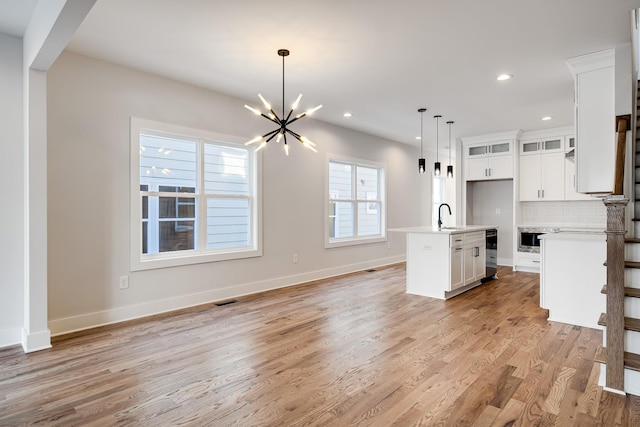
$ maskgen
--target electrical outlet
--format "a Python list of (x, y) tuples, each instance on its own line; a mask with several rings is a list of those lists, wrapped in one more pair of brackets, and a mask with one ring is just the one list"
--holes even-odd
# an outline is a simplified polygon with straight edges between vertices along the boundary
[(390, 249), (391, 249), (391, 243), (389, 240), (387, 243), (387, 248)]
[(299, 254), (295, 253), (293, 255), (293, 263), (298, 263), (299, 261), (298, 255)]
[(121, 276), (119, 279), (119, 289), (125, 289), (129, 288), (129, 277), (127, 276)]
[(500, 212), (500, 208), (496, 208), (496, 215), (500, 215), (501, 211)]

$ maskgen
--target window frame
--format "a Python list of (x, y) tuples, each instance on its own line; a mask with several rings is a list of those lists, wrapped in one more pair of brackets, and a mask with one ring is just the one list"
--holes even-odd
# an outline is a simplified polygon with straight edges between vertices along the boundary
[[(130, 246), (131, 270), (136, 271), (256, 257), (262, 256), (262, 180), (260, 179), (262, 167), (262, 156), (253, 148), (244, 147), (245, 138), (177, 125), (132, 117), (130, 117)], [(245, 247), (218, 249), (206, 249), (206, 242), (201, 242), (203, 247), (194, 249), (146, 254), (142, 253), (143, 220), (142, 215), (142, 194), (140, 188), (140, 137), (141, 133), (163, 137), (172, 137), (195, 142), (197, 151), (196, 160), (196, 194), (187, 196), (195, 198), (196, 208), (196, 226), (199, 230), (194, 238), (200, 242), (202, 234), (206, 235), (206, 213), (207, 195), (204, 190), (204, 143), (211, 143), (221, 146), (244, 149), (248, 150), (249, 172), (249, 196), (250, 244)], [(181, 197), (184, 193), (176, 193), (176, 197)]]
[[(324, 218), (324, 234), (325, 248), (332, 248), (375, 243), (383, 242), (387, 242), (387, 205), (386, 201), (387, 187), (387, 179), (386, 164), (372, 161), (331, 154), (327, 154), (325, 165)], [(338, 199), (341, 201), (347, 201), (353, 203), (353, 226), (354, 236), (342, 238), (334, 238), (330, 237), (330, 202), (337, 199), (330, 198), (330, 166), (332, 162), (337, 163), (347, 164), (352, 166), (352, 199)], [(378, 170), (378, 190), (379, 194), (376, 202), (380, 202), (380, 233), (375, 235), (357, 236), (358, 224), (358, 207), (359, 203), (366, 203), (372, 201), (368, 199), (357, 199), (357, 192), (356, 171), (358, 166), (369, 168), (374, 168)]]

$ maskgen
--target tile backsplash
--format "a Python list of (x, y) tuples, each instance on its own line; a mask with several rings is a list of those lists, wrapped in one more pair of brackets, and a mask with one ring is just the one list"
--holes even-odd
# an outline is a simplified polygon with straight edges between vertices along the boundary
[(606, 228), (606, 208), (601, 200), (574, 201), (525, 202), (521, 202), (521, 210), (522, 218), (520, 222), (521, 225), (560, 226), (571, 227), (602, 228)]

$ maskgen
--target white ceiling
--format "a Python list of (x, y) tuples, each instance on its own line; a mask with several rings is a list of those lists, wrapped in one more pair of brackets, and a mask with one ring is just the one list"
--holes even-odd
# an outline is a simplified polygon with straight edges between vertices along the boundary
[(0, 32), (16, 37), (22, 37), (26, 29), (33, 11), (38, 0), (0, 0)]
[[(258, 92), (262, 93), (279, 111), (282, 107), (282, 64), (276, 50), (287, 47), (292, 53), (286, 60), (286, 104), (291, 103), (300, 91), (304, 94), (300, 108), (325, 104), (315, 115), (317, 119), (414, 145), (420, 132), (419, 107), (426, 107), (424, 141), (435, 144), (435, 114), (440, 114), (440, 147), (446, 145), (446, 120), (454, 120), (453, 137), (520, 129), (528, 131), (572, 124), (573, 81), (564, 60), (568, 58), (608, 48), (630, 41), (630, 9), (640, 7), (640, 0), (399, 0), (394, 2), (387, 0), (242, 0), (230, 1), (194, 0), (98, 0), (70, 43), (68, 50), (187, 82), (241, 98), (259, 108)], [(6, 6), (21, 4), (32, 10), (35, 0), (1, 0), (0, 31), (7, 32)], [(501, 73), (514, 74), (514, 79), (500, 83), (494, 78)], [(543, 115), (553, 116), (553, 121), (541, 122)], [(342, 117), (346, 110), (354, 114), (349, 120)], [(247, 111), (247, 121), (254, 117)]]

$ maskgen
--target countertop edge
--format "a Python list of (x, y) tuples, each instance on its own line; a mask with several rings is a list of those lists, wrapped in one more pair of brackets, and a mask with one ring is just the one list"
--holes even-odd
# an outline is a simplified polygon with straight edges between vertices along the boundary
[(445, 228), (438, 229), (437, 227), (425, 226), (408, 227), (398, 228), (390, 228), (386, 231), (393, 232), (415, 233), (428, 234), (459, 234), (464, 233), (481, 231), (485, 231), (489, 229), (497, 229), (497, 226), (475, 225), (471, 225), (469, 226), (463, 226), (449, 229)]

